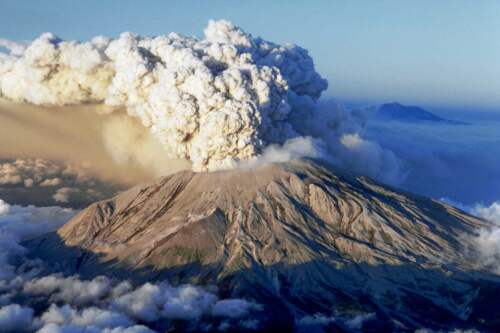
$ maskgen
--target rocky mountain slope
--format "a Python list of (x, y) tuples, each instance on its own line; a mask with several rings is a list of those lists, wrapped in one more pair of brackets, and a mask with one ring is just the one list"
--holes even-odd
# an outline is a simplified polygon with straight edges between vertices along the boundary
[[(423, 327), (479, 327), (487, 331), (499, 328), (498, 313), (500, 286), (498, 277), (480, 271), (480, 263), (474, 260), (473, 237), (480, 228), (488, 227), (488, 223), (440, 202), (385, 187), (368, 179), (354, 177), (322, 163), (309, 160), (300, 160), (287, 163), (266, 165), (253, 169), (205, 173), (181, 172), (119, 194), (112, 199), (92, 204), (54, 234), (32, 241), (30, 245), (38, 255), (52, 258), (82, 275), (109, 274), (127, 274), (136, 279), (168, 279), (173, 283), (192, 283), (215, 284), (224, 294), (252, 298), (268, 307), (268, 325), (294, 326), (293, 320), (309, 314), (321, 313), (327, 316), (343, 316), (355, 314), (370, 314), (372, 331), (411, 331)], [(339, 331), (349, 330), (333, 320), (330, 325)]]

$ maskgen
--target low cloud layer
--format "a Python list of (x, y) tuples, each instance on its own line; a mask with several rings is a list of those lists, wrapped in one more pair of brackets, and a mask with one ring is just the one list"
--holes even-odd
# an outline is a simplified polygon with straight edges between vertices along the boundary
[(11, 203), (27, 205), (31, 204), (43, 206), (60, 205), (72, 207), (82, 207), (96, 201), (102, 200), (111, 196), (127, 186), (110, 180), (108, 181), (101, 179), (92, 168), (84, 163), (53, 161), (37, 158), (18, 158), (16, 159), (0, 159), (0, 196)]
[(489, 204), (500, 198), (500, 151), (498, 143), (500, 139), (500, 122), (493, 120), (481, 120), (481, 114), (476, 115), (471, 111), (469, 116), (459, 119), (469, 122), (465, 125), (436, 122), (393, 122), (379, 121), (371, 119), (367, 121), (362, 133), (365, 140), (369, 140), (390, 151), (395, 155), (407, 176), (398, 185), (406, 190), (434, 198), (448, 197), (471, 206), (478, 202)]
[(241, 299), (219, 299), (216, 287), (202, 287), (190, 285), (172, 286), (166, 282), (151, 283), (135, 286), (127, 280), (112, 279), (104, 276), (98, 276), (91, 280), (87, 280), (52, 272), (50, 264), (35, 260), (31, 260), (26, 257), (27, 251), (21, 244), (22, 240), (27, 240), (56, 229), (69, 220), (74, 214), (74, 210), (58, 207), (11, 206), (0, 199), (0, 332), (31, 332), (52, 333), (56, 332), (123, 333), (146, 333), (161, 332), (176, 327), (178, 320), (184, 329), (196, 331), (203, 329), (258, 329), (260, 323), (254, 318), (255, 314), (263, 310), (262, 306), (249, 300)]
[(361, 313), (349, 315), (326, 315), (319, 313), (315, 313), (317, 314), (305, 316), (296, 321), (296, 332), (328, 332), (333, 330), (332, 326), (343, 331), (351, 331), (355, 332), (362, 331), (364, 326), (369, 327), (371, 321), (376, 320), (376, 313)]
[(11, 264), (13, 257), (25, 255), (25, 250), (19, 243), (24, 240), (26, 240), (56, 229), (66, 222), (74, 215), (74, 210), (58, 207), (45, 207), (41, 208), (32, 206), (24, 206), (11, 205), (0, 199), (0, 291), (5, 287), (8, 291), (9, 282), (15, 281), (17, 276), (16, 267)]

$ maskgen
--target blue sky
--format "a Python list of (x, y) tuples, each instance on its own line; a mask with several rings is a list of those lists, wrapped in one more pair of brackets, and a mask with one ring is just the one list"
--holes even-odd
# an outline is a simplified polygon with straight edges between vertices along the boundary
[(292, 1), (200, 1), (62, 0), (0, 0), (0, 37), (16, 40), (29, 40), (48, 30), (66, 39), (85, 39), (98, 34), (114, 36), (125, 30), (147, 35), (155, 35), (175, 31), (187, 35), (200, 35), (208, 20), (222, 18), (231, 20), (253, 34), (277, 42), (293, 42), (308, 49), (315, 60), (319, 72), (329, 80), (330, 87), (326, 95), (348, 102), (363, 103), (376, 103), (392, 101), (445, 108), (500, 110), (500, 1), (445, 1)]

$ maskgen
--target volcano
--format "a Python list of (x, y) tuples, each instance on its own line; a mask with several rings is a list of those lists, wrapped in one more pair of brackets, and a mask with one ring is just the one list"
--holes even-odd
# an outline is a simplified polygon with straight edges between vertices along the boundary
[(486, 332), (500, 330), (498, 311), (500, 307), (500, 277), (483, 270), (473, 250), (475, 234), (491, 224), (443, 203), (388, 187), (363, 177), (357, 177), (323, 162), (304, 159), (252, 168), (204, 173), (184, 171), (126, 191), (111, 199), (92, 204), (56, 232), (31, 241), (28, 245), (37, 256), (51, 259), (55, 266), (85, 276), (107, 274), (145, 281), (168, 279), (172, 284), (191, 283), (216, 285), (222, 294), (252, 299), (263, 305), (265, 322), (269, 329), (291, 330), (303, 316), (319, 313), (336, 317), (362, 315), (369, 319), (363, 325), (353, 328), (333, 320), (328, 324), (332, 331), (362, 330), (369, 332), (413, 331), (423, 327), (435, 329), (475, 327)]

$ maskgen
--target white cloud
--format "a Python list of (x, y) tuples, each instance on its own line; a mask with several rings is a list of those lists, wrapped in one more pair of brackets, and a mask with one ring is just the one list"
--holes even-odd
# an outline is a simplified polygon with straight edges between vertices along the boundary
[(75, 203), (86, 202), (92, 202), (101, 200), (115, 192), (113, 187), (96, 178), (90, 170), (90, 166), (83, 163), (79, 163), (58, 161), (54, 161), (38, 158), (20, 158), (16, 159), (0, 159), (0, 185), (7, 185), (4, 187), (0, 187), (0, 196), (23, 202), (42, 201), (45, 205), (63, 203), (71, 205)]
[(59, 189), (58, 189), (54, 195), (52, 196), (55, 201), (59, 203), (67, 203), (71, 200), (69, 199), (73, 196), (81, 195), (81, 191), (77, 188), (64, 187)]
[(70, 304), (80, 305), (91, 304), (105, 297), (111, 290), (112, 285), (110, 280), (104, 276), (100, 276), (88, 281), (80, 280), (78, 276), (63, 277), (59, 275), (50, 275), (28, 281), (24, 286), (23, 292), (30, 295), (45, 295), (50, 296), (50, 299), (54, 301), (63, 301)]
[(474, 239), (475, 240), (476, 248), (479, 253), (484, 265), (491, 267), (493, 271), (500, 275), (500, 227), (496, 227), (491, 229), (484, 229), (479, 232), (479, 236)]
[(33, 320), (34, 310), (28, 307), (23, 307), (17, 304), (9, 304), (11, 305), (4, 306), (0, 308), (0, 332), (6, 333), (13, 332), (11, 333), (22, 332), (28, 332), (32, 331), (34, 323)]
[(348, 319), (344, 322), (345, 325), (351, 329), (354, 329), (359, 330), (363, 328), (363, 324), (367, 321), (372, 320), (376, 318), (375, 313), (367, 313), (363, 314), (360, 314), (356, 315), (352, 318)]
[(3, 216), (8, 214), (10, 210), (10, 205), (6, 203), (6, 202), (1, 199), (0, 200), (0, 216)]
[(161, 309), (164, 302), (164, 298), (161, 287), (150, 283), (146, 283), (137, 289), (123, 295), (122, 295), (113, 301), (113, 306), (126, 313), (130, 316), (146, 322), (157, 321), (161, 314)]
[(57, 207), (45, 207), (41, 208), (32, 206), (23, 207), (25, 206), (10, 205), (0, 199), (0, 286), (3, 284), (8, 284), (8, 280), (15, 278), (15, 267), (9, 262), (12, 257), (23, 255), (26, 251), (24, 247), (19, 244), (21, 241), (31, 239), (49, 231), (53, 231), (66, 222), (74, 215), (74, 210)]
[(253, 168), (272, 163), (281, 163), (304, 157), (325, 157), (324, 145), (322, 141), (317, 139), (316, 140), (310, 137), (299, 137), (297, 138), (289, 139), (282, 145), (271, 145), (266, 148), (260, 156), (244, 161), (239, 164), (239, 167), (244, 168)]
[(178, 287), (172, 287), (164, 286), (164, 299), (162, 315), (167, 318), (174, 319), (195, 320), (200, 318), (204, 313), (209, 313), (210, 309), (218, 299), (216, 295), (201, 288), (190, 285), (186, 285)]
[(37, 333), (154, 333), (156, 332), (144, 326), (140, 325), (136, 325), (129, 327), (103, 328), (104, 329), (94, 326), (81, 326), (70, 324), (64, 325), (60, 325), (52, 323), (43, 326)]
[(63, 181), (59, 178), (50, 178), (42, 181), (39, 185), (39, 186), (44, 187), (56, 186), (61, 184), (62, 182)]
[(485, 219), (496, 223), (500, 226), (500, 201), (496, 202), (494, 202), (489, 206), (485, 206), (481, 204), (477, 204), (472, 207), (471, 212), (474, 215), (481, 217)]
[(362, 329), (365, 322), (376, 318), (375, 313), (363, 313), (355, 315), (350, 317), (342, 316), (337, 317), (333, 316), (327, 316), (321, 313), (317, 313), (313, 315), (308, 315), (301, 318), (296, 322), (300, 331), (308, 331), (312, 327), (318, 327), (320, 328), (334, 322), (344, 325), (350, 330), (355, 330), (357, 331)]
[(467, 206), (446, 198), (440, 200), (454, 206), (468, 213), (489, 221), (493, 223), (490, 227), (479, 230), (478, 235), (470, 237), (474, 246), (472, 250), (479, 255), (480, 265), (487, 268), (500, 275), (500, 202), (494, 202), (488, 206), (481, 204), (476, 204), (471, 206)]
[(0, 47), (4, 47), (10, 51), (11, 55), (16, 56), (21, 56), (24, 52), (27, 46), (23, 43), (18, 43), (5, 39), (1, 39), (0, 37)]
[(114, 328), (112, 329), (104, 329), (102, 333), (155, 333), (154, 331), (144, 326), (140, 325), (133, 325), (135, 326), (125, 328), (121, 327)]
[(250, 311), (255, 310), (259, 310), (263, 308), (259, 305), (243, 299), (228, 299), (226, 300), (221, 300), (217, 302), (213, 305), (212, 314), (215, 316), (221, 317), (238, 318), (246, 316)]
[(308, 315), (301, 318), (296, 323), (300, 326), (324, 326), (336, 321), (336, 319), (332, 316), (326, 316), (320, 313), (317, 313), (313, 315)]
[(42, 159), (23, 158), (19, 158), (14, 160), (6, 160), (0, 161), (0, 184), (19, 184), (27, 181), (32, 184), (29, 187), (35, 184), (39, 186), (58, 186), (62, 181), (60, 177), (68, 178), (74, 182), (88, 182), (93, 181), (88, 169), (83, 165), (78, 165), (73, 163), (69, 163), (50, 161)]
[(85, 327), (88, 326), (92, 326), (100, 328), (105, 328), (128, 327), (133, 325), (133, 322), (126, 316), (120, 313), (102, 309), (95, 307), (89, 307), (82, 310), (77, 310), (67, 305), (60, 307), (53, 304), (41, 317), (41, 321), (45, 324), (72, 325)]
[(34, 180), (32, 178), (28, 178), (23, 181), (25, 187), (28, 188), (33, 187), (34, 183)]
[(215, 294), (198, 287), (187, 285), (176, 287), (172, 287), (167, 284), (160, 284), (156, 285), (147, 283), (131, 292), (127, 293), (115, 299), (113, 303), (115, 307), (125, 312), (131, 316), (147, 322), (155, 321), (162, 317), (172, 319), (195, 320), (200, 318), (203, 314), (208, 313), (218, 299)]

